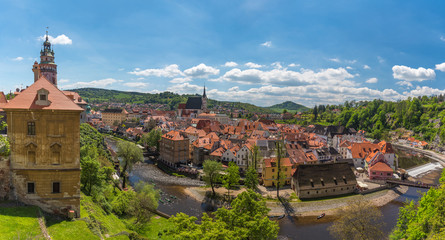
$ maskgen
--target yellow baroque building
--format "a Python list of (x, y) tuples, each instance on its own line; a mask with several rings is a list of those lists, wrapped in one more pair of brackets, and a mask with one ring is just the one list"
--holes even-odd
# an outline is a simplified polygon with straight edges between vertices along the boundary
[(12, 183), (12, 197), (27, 204), (40, 206), (44, 211), (66, 215), (71, 209), (76, 217), (80, 217), (80, 116), (82, 109), (42, 75), (37, 81), (3, 106), (3, 110), (7, 113), (8, 135), (11, 147), (10, 166), (10, 171)]

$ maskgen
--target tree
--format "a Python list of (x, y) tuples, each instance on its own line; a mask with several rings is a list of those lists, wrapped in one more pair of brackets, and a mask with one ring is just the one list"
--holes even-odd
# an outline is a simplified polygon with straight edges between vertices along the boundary
[(151, 217), (155, 212), (158, 206), (159, 196), (160, 196), (158, 191), (154, 189), (153, 185), (148, 184), (143, 182), (138, 182), (135, 186), (136, 196), (134, 197), (129, 205), (130, 209), (129, 210), (130, 214), (136, 218), (134, 224), (139, 228), (143, 224), (149, 221)]
[(103, 179), (100, 171), (100, 166), (99, 162), (95, 159), (91, 159), (90, 157), (87, 157), (81, 160), (81, 167), (82, 169), (81, 174), (81, 178), (82, 190), (83, 188), (85, 194), (90, 195), (93, 187), (95, 185), (100, 187), (102, 184)]
[(123, 166), (122, 165), (121, 171), (121, 175), (123, 182), (123, 188), (127, 187), (126, 186), (126, 178), (127, 172), (131, 171), (133, 166), (136, 162), (141, 161), (143, 160), (143, 156), (142, 151), (136, 144), (126, 141), (120, 141), (117, 146), (118, 148), (118, 152), (117, 150), (118, 157), (122, 158), (121, 162)]
[(162, 132), (161, 129), (157, 128), (153, 128), (149, 133), (143, 135), (141, 140), (142, 144), (146, 147), (155, 147), (156, 151), (159, 151), (159, 141), (160, 141), (162, 136)]
[(215, 183), (217, 182), (220, 177), (220, 172), (222, 171), (222, 167), (221, 163), (215, 161), (209, 160), (205, 160), (203, 164), (203, 168), (204, 176), (203, 178), (206, 183), (211, 186), (213, 196), (215, 196), (215, 192), (214, 187)]
[(239, 184), (240, 177), (239, 172), (239, 167), (233, 162), (229, 162), (229, 166), (226, 171), (225, 173), (226, 173), (223, 177), (223, 183), (224, 187), (228, 190), (228, 197), (230, 201), (230, 189), (234, 186), (238, 184)]
[(285, 154), (282, 141), (277, 141), (276, 144), (276, 152), (277, 166), (276, 183), (277, 194), (277, 198), (279, 198), (279, 191), (281, 183), (285, 176), (284, 174), (281, 174), (281, 161)]
[(359, 199), (350, 202), (345, 208), (338, 210), (337, 216), (340, 216), (328, 229), (332, 235), (338, 239), (365, 240), (376, 240), (384, 238), (384, 234), (381, 229), (383, 225), (382, 219), (382, 214), (380, 210), (369, 202), (363, 199)]
[(314, 106), (313, 110), (314, 120), (313, 119), (314, 122), (317, 121), (318, 113), (317, 106)]
[(250, 156), (251, 158), (255, 169), (257, 169), (257, 165), (258, 161), (262, 160), (261, 159), (260, 150), (259, 152), (259, 147), (255, 144), (254, 144), (251, 149), (250, 152), (251, 156)]
[[(10, 146), (9, 141), (7, 137), (2, 137), (4, 136), (0, 135), (0, 156), (9, 156), (10, 152)], [(2, 116), (0, 116), (0, 131), (2, 131), (5, 127), (6, 129), (7, 124), (3, 121), (2, 120)]]
[(245, 186), (250, 189), (255, 190), (256, 190), (259, 183), (258, 180), (258, 174), (256, 170), (253, 166), (250, 166), (247, 171), (245, 181)]
[(264, 200), (261, 195), (249, 190), (240, 194), (231, 204), (231, 209), (221, 208), (216, 211), (214, 219), (210, 218), (206, 213), (204, 213), (200, 224), (196, 224), (197, 218), (189, 216), (183, 213), (179, 213), (169, 219), (173, 226), (166, 234), (175, 239), (200, 239), (211, 240), (216, 239), (220, 240), (227, 239), (233, 239), (238, 240), (243, 239), (276, 239), (278, 234), (278, 224), (270, 220), (267, 215), (269, 211)]

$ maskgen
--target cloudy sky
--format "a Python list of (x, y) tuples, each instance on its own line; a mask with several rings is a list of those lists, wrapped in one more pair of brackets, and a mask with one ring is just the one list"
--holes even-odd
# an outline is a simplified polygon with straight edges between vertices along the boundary
[(413, 96), (445, 93), (445, 1), (282, 1), (278, 0), (172, 1), (17, 1), (3, 2), (0, 11), (0, 91), (8, 92), (18, 87), (33, 84), (32, 63), (38, 59), (46, 27), (49, 27), (49, 33), (58, 66), (59, 89), (67, 89), (85, 87), (94, 87), (129, 91), (152, 92), (172, 91), (179, 93), (202, 93), (202, 86), (206, 84), (208, 95), (212, 99), (247, 102), (262, 106), (266, 106), (289, 100), (309, 106), (342, 103), (347, 100), (370, 100), (374, 99), (397, 100)]

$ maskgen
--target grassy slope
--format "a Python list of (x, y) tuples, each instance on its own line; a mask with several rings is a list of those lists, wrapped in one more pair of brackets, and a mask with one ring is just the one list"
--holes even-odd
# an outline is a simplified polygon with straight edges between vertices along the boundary
[(83, 221), (64, 221), (47, 219), (47, 229), (49, 234), (53, 240), (75, 240), (79, 239), (86, 240), (91, 240), (100, 239), (98, 236), (91, 232), (87, 225), (87, 223)]
[(37, 218), (36, 212), (39, 211), (37, 207), (30, 206), (26, 207), (0, 207), (0, 239), (23, 239), (34, 238), (38, 239), (44, 237), (41, 233)]
[(112, 214), (107, 215), (101, 207), (92, 201), (91, 197), (83, 195), (81, 201), (81, 217), (90, 219), (92, 222), (96, 221), (96, 223), (100, 224), (103, 233), (107, 234), (111, 236), (123, 232), (132, 232), (127, 229), (125, 225), (116, 215)]
[[(99, 234), (101, 234), (103, 238), (117, 240), (129, 240), (128, 236), (124, 235), (112, 236), (124, 232), (131, 233), (132, 231), (127, 228), (124, 220), (120, 219), (115, 214), (106, 214), (101, 207), (92, 201), (91, 197), (83, 195), (81, 201), (81, 219), (74, 221), (67, 221), (51, 216), (46, 216), (46, 224), (48, 232), (53, 240), (75, 240), (79, 239), (86, 240), (91, 240), (100, 239)], [(0, 240), (5, 239), (32, 239), (43, 239), (38, 222), (36, 213), (39, 208), (32, 206), (25, 207), (0, 207)], [(154, 215), (141, 234), (149, 239), (169, 239), (164, 237), (159, 237), (158, 233), (170, 228), (171, 224), (168, 220)], [(88, 225), (92, 226), (90, 230)]]

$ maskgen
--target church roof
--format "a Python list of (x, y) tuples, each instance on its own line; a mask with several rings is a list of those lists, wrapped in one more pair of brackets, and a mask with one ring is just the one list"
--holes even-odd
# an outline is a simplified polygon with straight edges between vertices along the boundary
[(201, 109), (202, 105), (202, 98), (198, 96), (199, 97), (189, 97), (187, 101), (185, 109)]
[[(35, 82), (30, 86), (24, 90), (17, 96), (15, 97), (2, 107), (6, 110), (11, 109), (53, 110), (63, 110), (80, 111), (84, 110), (76, 104), (70, 99), (61, 91), (51, 83), (44, 77), (42, 76)], [(37, 95), (37, 91), (43, 88), (49, 92), (48, 95), (49, 105), (36, 105)]]

